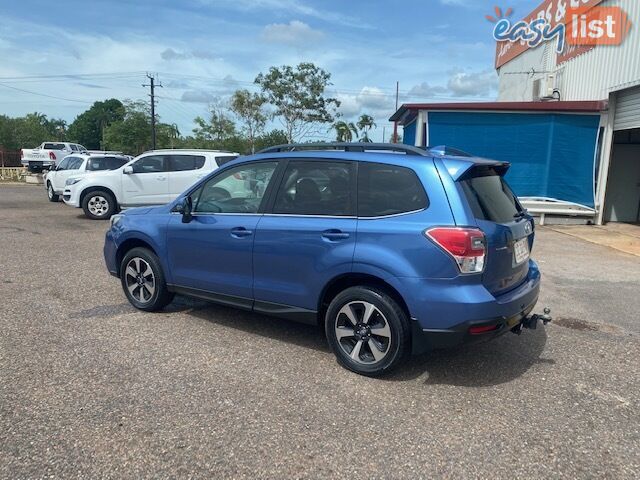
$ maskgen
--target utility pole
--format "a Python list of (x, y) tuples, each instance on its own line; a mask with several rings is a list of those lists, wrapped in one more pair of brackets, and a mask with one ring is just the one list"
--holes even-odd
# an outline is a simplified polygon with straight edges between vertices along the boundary
[[(398, 141), (398, 126), (397, 121), (394, 121), (393, 142), (394, 144), (399, 142)], [(397, 81), (396, 84), (396, 91), (395, 108), (395, 112), (399, 111), (398, 110), (399, 94), (399, 81)]]
[(150, 84), (144, 84), (141, 86), (150, 88), (151, 110), (151, 119), (152, 141), (152, 150), (156, 150), (156, 126), (155, 103), (155, 88), (162, 88), (162, 84), (155, 84), (155, 75), (146, 74), (147, 78), (150, 80)]

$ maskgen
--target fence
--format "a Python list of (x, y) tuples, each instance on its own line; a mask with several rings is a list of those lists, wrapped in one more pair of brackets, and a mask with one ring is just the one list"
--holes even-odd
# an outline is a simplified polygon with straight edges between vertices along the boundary
[(0, 167), (0, 181), (18, 181), (23, 182), (25, 179), (24, 175), (25, 171), (23, 167)]
[(21, 167), (21, 151), (11, 151), (0, 149), (0, 167), (4, 168), (5, 167)]

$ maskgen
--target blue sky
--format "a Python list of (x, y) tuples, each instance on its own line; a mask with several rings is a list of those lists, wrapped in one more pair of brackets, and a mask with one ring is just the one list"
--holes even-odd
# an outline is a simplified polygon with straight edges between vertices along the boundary
[[(341, 113), (348, 119), (363, 113), (373, 114), (379, 127), (373, 138), (382, 139), (382, 131), (394, 109), (395, 82), (400, 80), (401, 102), (424, 102), (490, 100), (496, 97), (497, 78), (493, 66), (495, 48), (491, 36), (491, 24), (483, 17), (493, 11), (496, 0), (407, 0), (403, 2), (314, 0), (140, 0), (28, 1), (0, 0), (0, 113), (18, 116), (35, 110), (70, 121), (94, 101), (112, 97), (144, 100), (146, 92), (142, 85), (145, 71), (156, 72), (162, 83), (158, 111), (163, 122), (176, 123), (183, 133), (190, 133), (194, 116), (206, 114), (209, 103), (223, 103), (236, 88), (252, 88), (255, 75), (271, 66), (311, 61), (333, 73), (330, 93), (342, 101)], [(516, 16), (523, 17), (536, 7), (539, 0), (512, 0), (501, 7), (513, 7)]]

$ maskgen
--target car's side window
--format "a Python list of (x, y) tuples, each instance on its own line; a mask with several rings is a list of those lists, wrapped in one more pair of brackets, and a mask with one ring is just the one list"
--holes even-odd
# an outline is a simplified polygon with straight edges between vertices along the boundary
[(277, 167), (278, 162), (261, 162), (247, 165), (240, 165), (210, 179), (192, 195), (195, 213), (258, 213), (261, 204), (264, 200), (265, 192)]
[(170, 171), (182, 171), (197, 170), (203, 168), (205, 161), (205, 157), (196, 155), (172, 155), (170, 158)]
[(71, 157), (70, 156), (69, 161), (67, 168), (69, 170), (75, 170), (79, 169), (82, 164), (83, 160), (82, 158), (76, 157)]
[(358, 169), (358, 217), (378, 217), (398, 214), (421, 210), (428, 207), (428, 198), (421, 182), (414, 171), (408, 168), (385, 164), (361, 162)]
[(70, 144), (70, 147), (72, 151), (77, 152), (78, 150), (77, 146), (74, 144)]
[(273, 214), (310, 215), (337, 216), (350, 216), (355, 214), (355, 196), (352, 191), (353, 165), (347, 162), (329, 161), (291, 161), (288, 165), (282, 182), (277, 193), (273, 210)]
[(74, 157), (66, 157), (59, 163), (56, 169), (59, 171), (70, 169), (68, 167), (70, 160)]
[(152, 155), (140, 159), (132, 164), (134, 174), (135, 173), (154, 173), (163, 172), (167, 170), (166, 157), (161, 155)]

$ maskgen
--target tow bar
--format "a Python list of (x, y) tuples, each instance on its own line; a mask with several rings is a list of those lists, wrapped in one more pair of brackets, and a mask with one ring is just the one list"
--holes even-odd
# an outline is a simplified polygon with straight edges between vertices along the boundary
[(521, 334), (523, 329), (528, 329), (535, 330), (537, 327), (539, 321), (541, 321), (545, 326), (552, 321), (552, 317), (550, 316), (551, 310), (548, 308), (544, 308), (542, 315), (536, 314), (526, 318), (519, 324), (512, 329), (512, 333), (519, 335)]

